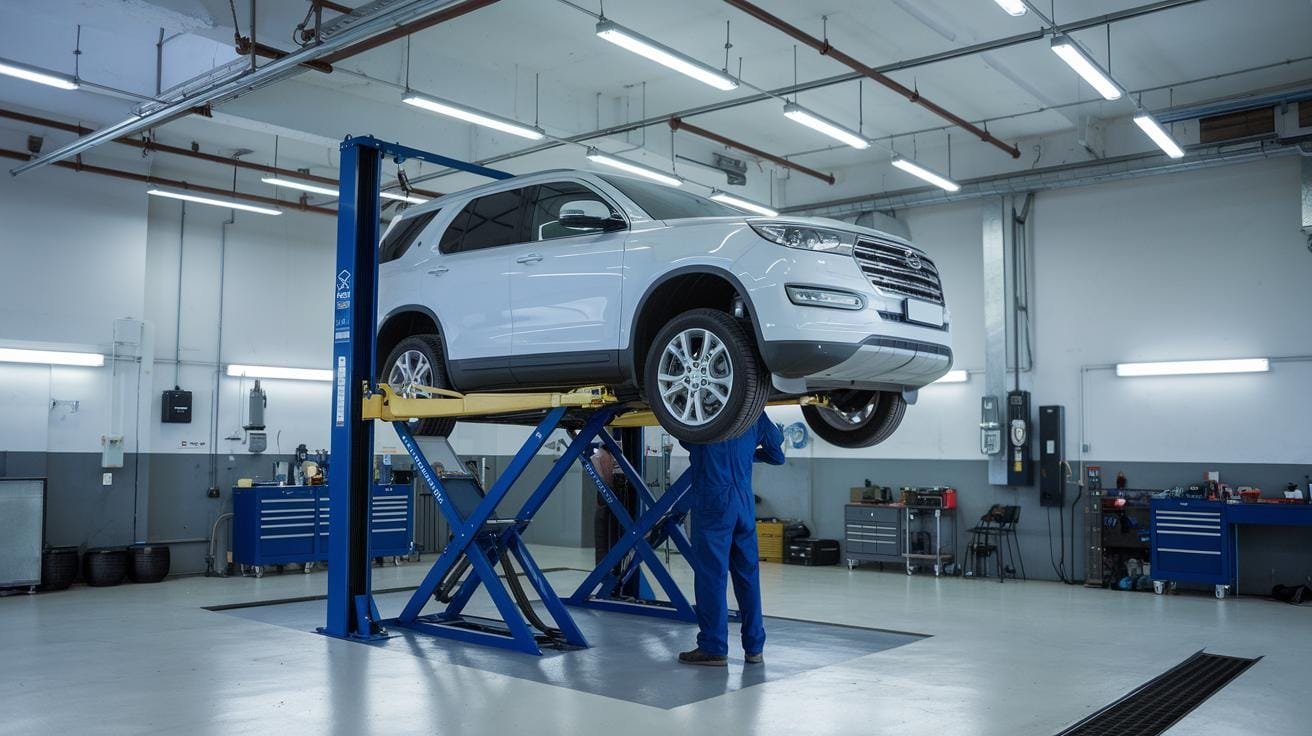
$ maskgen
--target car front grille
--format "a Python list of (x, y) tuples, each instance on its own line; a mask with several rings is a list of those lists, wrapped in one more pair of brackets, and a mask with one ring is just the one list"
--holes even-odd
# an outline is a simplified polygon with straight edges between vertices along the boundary
[(938, 304), (944, 303), (941, 281), (935, 264), (926, 256), (904, 246), (888, 242), (861, 239), (855, 244), (854, 257), (858, 265), (874, 286), (882, 292), (896, 296), (914, 298)]

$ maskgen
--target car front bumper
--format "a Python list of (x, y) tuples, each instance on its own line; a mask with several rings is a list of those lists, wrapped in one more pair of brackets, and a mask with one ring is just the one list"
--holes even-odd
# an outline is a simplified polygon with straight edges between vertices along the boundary
[(786, 378), (803, 380), (808, 390), (847, 388), (869, 390), (903, 390), (920, 388), (942, 377), (951, 367), (953, 358), (951, 349), (944, 345), (883, 336), (870, 336), (859, 343), (796, 341), (769, 341), (761, 344), (762, 356), (772, 372)]

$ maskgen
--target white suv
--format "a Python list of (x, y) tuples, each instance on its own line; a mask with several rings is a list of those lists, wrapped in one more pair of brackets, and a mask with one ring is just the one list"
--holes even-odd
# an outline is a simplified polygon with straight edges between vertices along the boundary
[[(892, 435), (917, 389), (946, 374), (952, 362), (946, 309), (938, 270), (928, 257), (905, 240), (870, 229), (824, 219), (751, 216), (686, 191), (624, 176), (560, 169), (521, 176), (445, 196), (405, 211), (393, 220), (380, 245), (379, 332), (380, 378), (401, 394), (417, 395), (419, 386), (450, 388), (463, 392), (610, 385), (621, 398), (646, 402), (669, 434), (688, 442), (713, 442), (736, 437), (748, 428), (768, 400), (812, 394), (828, 396), (828, 404), (802, 407), (808, 424), (823, 439), (843, 447), (868, 447)], [(421, 434), (449, 433), (452, 420), (425, 420), (416, 428)]]

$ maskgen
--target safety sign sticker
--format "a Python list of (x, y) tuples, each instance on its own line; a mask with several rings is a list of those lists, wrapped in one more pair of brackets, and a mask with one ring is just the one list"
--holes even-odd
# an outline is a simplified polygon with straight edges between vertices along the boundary
[(346, 356), (338, 356), (336, 370), (336, 385), (335, 389), (336, 399), (336, 416), (335, 423), (337, 427), (343, 427), (345, 423), (346, 409), (346, 383), (347, 377)]

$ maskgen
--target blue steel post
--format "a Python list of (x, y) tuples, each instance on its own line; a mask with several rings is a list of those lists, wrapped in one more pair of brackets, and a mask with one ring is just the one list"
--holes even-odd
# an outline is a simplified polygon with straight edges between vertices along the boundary
[(368, 543), (373, 423), (362, 418), (363, 394), (374, 376), (377, 272), (376, 246), (379, 235), (379, 190), (382, 156), (371, 139), (348, 138), (341, 146), (333, 347), (333, 419), (329, 473), (330, 514), (329, 527), (330, 548), (327, 622), (322, 632), (331, 636), (371, 638), (382, 634), (373, 613)]

